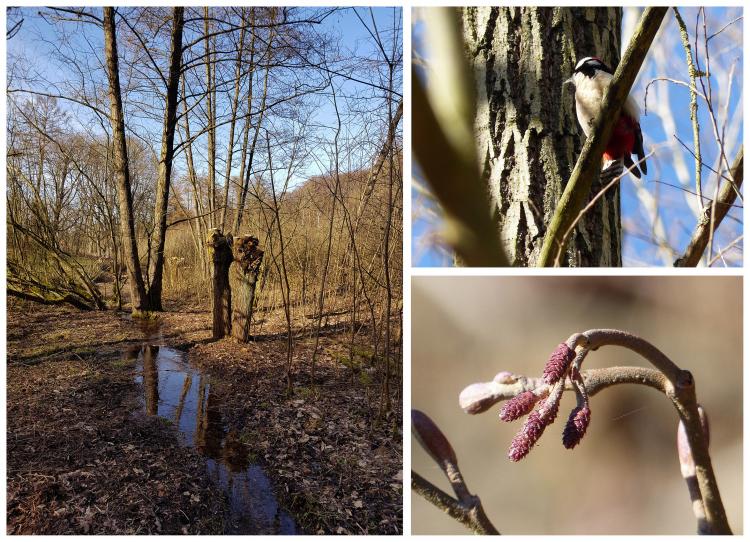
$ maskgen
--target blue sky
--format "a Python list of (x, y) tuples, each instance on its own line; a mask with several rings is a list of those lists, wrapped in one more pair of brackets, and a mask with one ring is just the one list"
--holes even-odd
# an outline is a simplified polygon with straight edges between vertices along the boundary
[[(667, 265), (677, 256), (666, 247), (682, 252), (696, 223), (696, 197), (684, 191), (695, 191), (695, 169), (693, 156), (676, 141), (675, 134), (692, 150), (692, 125), (689, 115), (689, 92), (687, 88), (663, 81), (653, 83), (648, 90), (648, 114), (644, 115), (644, 98), (647, 84), (657, 77), (686, 80), (685, 54), (680, 41), (674, 15), (670, 9), (631, 92), (638, 102), (642, 112), (641, 122), (646, 152), (656, 149), (656, 154), (648, 160), (649, 173), (641, 182), (627, 175), (621, 184), (624, 231), (623, 262), (624, 266)], [(713, 97), (716, 104), (720, 129), (725, 118), (729, 119), (726, 129), (727, 153), (730, 163), (742, 143), (743, 123), (743, 90), (742, 23), (741, 19), (709, 42)], [(439, 216), (434, 215), (427, 205), (428, 213), (414, 217), (412, 229), (413, 264), (417, 266), (451, 265), (450, 256), (430, 243), (440, 228)], [(714, 167), (719, 154), (707, 108), (699, 99), (699, 118), (701, 129), (701, 143), (704, 162)], [(742, 234), (742, 208), (735, 208), (721, 225), (715, 240), (715, 247), (725, 247)], [(710, 35), (742, 15), (742, 7), (706, 8), (706, 26)], [(623, 52), (640, 15), (640, 8), (625, 8), (623, 20)], [(693, 43), (698, 8), (679, 8)], [(712, 196), (716, 177), (705, 166), (702, 170), (704, 196)], [(414, 47), (419, 51), (423, 28), (418, 25), (413, 28)], [(741, 261), (741, 252), (732, 249), (727, 255), (735, 257), (735, 266)], [(703, 48), (699, 42), (701, 67), (705, 69)], [(663, 242), (661, 247), (653, 243), (654, 237)], [(728, 83), (733, 65), (731, 92)], [(702, 17), (698, 28), (702, 39)], [(419, 195), (412, 189), (413, 198)]]
[[(47, 79), (57, 81), (76, 76), (74, 72), (61, 66), (51, 55), (58, 47), (59, 36), (56, 29), (37, 14), (40, 8), (24, 8), (23, 13), (25, 20), (21, 31), (7, 43), (9, 59), (23, 54), (27, 58), (24, 64), (36, 70)], [(372, 31), (371, 9), (363, 7), (338, 9), (315, 27), (321, 32), (332, 36), (341, 45), (341, 58), (372, 57), (378, 54), (370, 34), (356, 15), (354, 8)], [(310, 98), (307, 103), (311, 110), (310, 122), (316, 126), (315, 140), (317, 147), (293, 179), (293, 184), (301, 182), (309, 176), (324, 172), (330, 167), (329, 149), (334, 133), (336, 121), (330, 91), (319, 96)], [(352, 141), (370, 136), (369, 140), (375, 139), (375, 126), (366, 126), (367, 134), (360, 133), (363, 127), (357, 125), (357, 96), (366, 96), (385, 104), (384, 93), (357, 82), (334, 76), (339, 108), (346, 128), (342, 137)], [(400, 44), (403, 38), (401, 8), (380, 7), (372, 9), (372, 15), (383, 38), (392, 31), (395, 22)], [(103, 41), (101, 29), (92, 25), (85, 25), (79, 34), (70, 38), (74, 48), (92, 48), (101, 56)], [(59, 105), (72, 112), (73, 123), (79, 122), (80, 126), (71, 128), (90, 128), (92, 116), (85, 108), (60, 100)], [(161, 133), (160, 123), (139, 120), (140, 128), (133, 128), (142, 135), (144, 131), (158, 153)], [(217, 170), (223, 173), (226, 141), (228, 137), (228, 126), (219, 127), (219, 148)], [(362, 149), (349, 163), (354, 167), (367, 166), (369, 149), (362, 145)], [(312, 9), (319, 10), (325, 8), (302, 8), (296, 13), (297, 18), (305, 17)], [(177, 175), (184, 171), (183, 157), (177, 157)], [(397, 91), (402, 95), (401, 80), (402, 75), (399, 67)], [(195, 168), (206, 171), (205, 161), (199, 160)], [(239, 167), (236, 153), (233, 170), (237, 174)], [(69, 31), (75, 28), (74, 23), (67, 23), (66, 27)]]

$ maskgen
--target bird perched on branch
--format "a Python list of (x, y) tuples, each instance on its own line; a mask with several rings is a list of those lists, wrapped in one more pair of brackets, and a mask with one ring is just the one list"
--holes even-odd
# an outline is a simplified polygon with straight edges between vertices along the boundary
[[(624, 165), (638, 178), (647, 173), (647, 166), (644, 158), (643, 139), (639, 119), (641, 113), (633, 96), (628, 96), (613, 131), (603, 156), (605, 163), (602, 169), (612, 177), (621, 174)], [(565, 82), (572, 82), (575, 86), (575, 97), (577, 117), (585, 135), (588, 137), (594, 121), (600, 110), (604, 94), (613, 77), (613, 71), (598, 57), (585, 57), (577, 63), (572, 78)], [(637, 155), (638, 163), (635, 167), (631, 155)]]

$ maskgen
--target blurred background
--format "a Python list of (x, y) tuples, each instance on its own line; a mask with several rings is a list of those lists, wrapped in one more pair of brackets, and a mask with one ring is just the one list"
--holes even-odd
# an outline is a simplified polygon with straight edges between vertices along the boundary
[[(481, 415), (467, 416), (458, 405), (458, 395), (467, 384), (491, 380), (499, 370), (539, 377), (550, 352), (573, 333), (593, 328), (616, 328), (634, 333), (653, 343), (677, 364), (695, 375), (698, 401), (705, 407), (710, 421), (712, 461), (733, 533), (742, 534), (742, 278), (738, 277), (535, 277), (414, 277), (412, 283), (412, 406), (430, 415), (452, 443), (470, 491), (480, 497), (491, 520), (502, 534), (696, 534), (696, 523), (685, 483), (681, 476), (675, 442), (678, 417), (671, 403), (659, 392), (642, 386), (622, 385), (605, 390), (591, 399), (592, 421), (585, 438), (573, 452), (562, 447), (561, 434), (568, 414), (575, 404), (574, 394), (565, 393), (557, 421), (547, 430), (531, 453), (517, 464), (507, 460), (507, 448), (524, 421), (505, 423), (497, 418), (502, 402)], [(413, 534), (468, 534), (463, 526), (412, 492)], [(583, 369), (621, 365), (649, 366), (646, 361), (624, 348), (606, 347), (588, 355)], [(412, 468), (438, 487), (453, 494), (440, 470), (412, 437)]]

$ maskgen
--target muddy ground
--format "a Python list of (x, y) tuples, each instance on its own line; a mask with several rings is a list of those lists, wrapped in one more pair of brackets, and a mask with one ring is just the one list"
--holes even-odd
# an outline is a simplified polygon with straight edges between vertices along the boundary
[[(153, 338), (153, 325), (145, 329), (118, 312), (83, 312), (71, 308), (42, 306), (9, 300), (7, 394), (8, 534), (222, 534), (226, 529), (227, 500), (205, 473), (205, 462), (195, 449), (183, 446), (173, 426), (139, 408), (143, 388), (135, 382), (133, 365), (124, 361), (121, 353)], [(348, 334), (332, 321), (321, 339), (315, 385), (308, 379), (313, 340), (307, 337), (295, 340), (295, 388), (292, 397), (285, 393), (286, 338), (279, 314), (266, 314), (255, 343), (239, 344), (230, 339), (212, 342), (210, 312), (198, 308), (174, 307), (160, 316), (160, 343), (187, 352), (189, 361), (209, 373), (215, 402), (228, 431), (245, 444), (252, 461), (261, 465), (271, 480), (280, 505), (292, 515), (302, 533), (393, 534), (402, 533), (402, 502), (401, 365), (393, 367), (390, 413), (379, 416), (380, 373), (373, 367), (365, 329), (361, 329), (353, 362), (348, 357)]]

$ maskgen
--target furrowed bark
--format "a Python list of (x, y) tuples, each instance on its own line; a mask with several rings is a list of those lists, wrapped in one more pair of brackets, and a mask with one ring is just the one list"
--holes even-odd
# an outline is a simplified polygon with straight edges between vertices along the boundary
[(231, 333), (231, 305), (232, 301), (229, 280), (229, 269), (232, 262), (232, 240), (231, 236), (224, 237), (220, 229), (215, 228), (210, 230), (206, 243), (209, 251), (209, 259), (212, 263), (212, 338), (221, 339)]
[(110, 120), (113, 134), (114, 154), (114, 170), (117, 180), (117, 187), (120, 217), (122, 244), (131, 295), (132, 312), (135, 316), (148, 308), (148, 301), (139, 259), (135, 226), (125, 130), (119, 75), (119, 66), (117, 49), (114, 7), (104, 7), (103, 14), (104, 45), (109, 88)]
[(154, 252), (151, 258), (152, 269), (150, 274), (151, 278), (148, 292), (149, 310), (162, 311), (162, 289), (164, 262), (164, 251), (167, 227), (167, 215), (174, 149), (174, 140), (177, 118), (178, 94), (182, 53), (182, 39), (184, 19), (184, 7), (175, 7), (173, 13), (173, 24), (171, 42), (170, 65), (163, 125), (162, 144), (158, 173), (154, 220), (154, 229), (156, 237), (152, 248)]
[(229, 271), (229, 284), (232, 294), (231, 335), (240, 342), (247, 342), (249, 338), (249, 332), (252, 319), (254, 299), (259, 272), (264, 252), (258, 248), (258, 239), (251, 236), (244, 236), (233, 239), (233, 256), (234, 260)]
[[(479, 7), (463, 9), (464, 36), (474, 76), (477, 95), (477, 110), (475, 122), (480, 163), (492, 201), (497, 229), (512, 266), (535, 266), (541, 253), (543, 239), (582, 146), (581, 130), (576, 119), (573, 90), (562, 85), (571, 75), (578, 59), (587, 56), (597, 56), (610, 65), (618, 65), (622, 8)], [(621, 224), (619, 188), (615, 187), (581, 221), (562, 261), (567, 266), (621, 266)], [(593, 194), (603, 187), (597, 178), (590, 189)]]
[[(600, 178), (601, 166), (601, 158), (614, 127), (613, 119), (617, 119), (640, 68), (668, 8), (650, 7), (645, 9), (640, 22), (631, 39), (622, 61), (611, 65), (617, 65), (613, 78), (603, 98), (601, 108), (568, 181), (565, 190), (555, 208), (545, 235), (537, 265), (542, 266), (554, 266), (560, 251), (569, 250), (571, 241), (565, 241), (565, 234), (593, 194), (599, 193), (600, 189), (595, 181)], [(619, 261), (615, 265), (622, 265)]]

